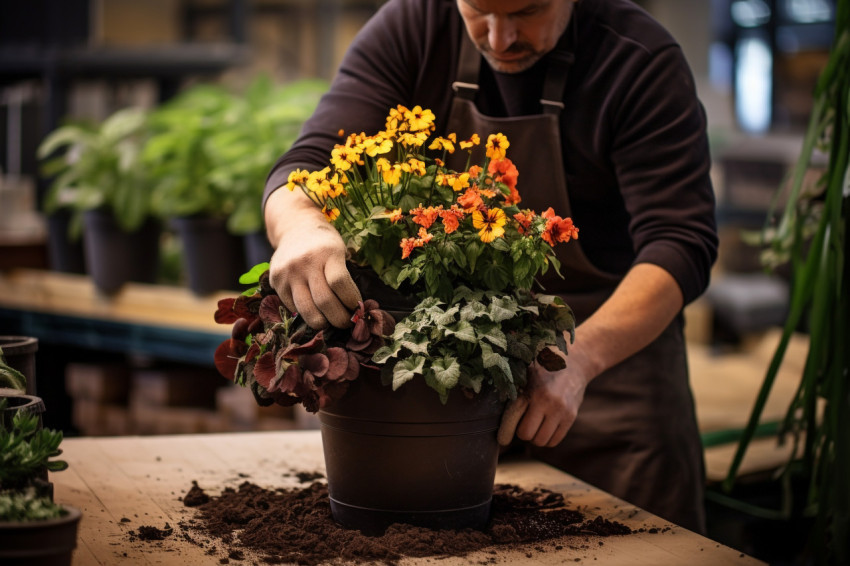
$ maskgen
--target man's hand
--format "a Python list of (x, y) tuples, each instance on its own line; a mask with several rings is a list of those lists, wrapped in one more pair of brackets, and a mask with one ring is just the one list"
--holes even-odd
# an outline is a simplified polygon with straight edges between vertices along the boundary
[[(506, 408), (497, 437), (500, 444), (507, 445), (512, 441), (514, 434), (521, 440), (530, 441), (536, 446), (553, 447), (561, 442), (574, 422), (583, 399), (588, 380), (572, 367), (552, 372), (545, 369), (536, 361), (527, 370), (527, 390)], [(558, 351), (558, 355), (564, 356)]]
[(344, 244), (339, 234), (329, 223), (319, 209), (302, 194), (280, 189), (269, 197), (266, 207), (266, 218), (270, 239), (276, 248), (270, 263), (270, 281), (286, 307), (302, 316), (310, 326), (317, 329), (326, 327), (329, 323), (337, 328), (350, 325), (351, 312), (356, 308), (361, 296), (345, 265), (346, 254)]

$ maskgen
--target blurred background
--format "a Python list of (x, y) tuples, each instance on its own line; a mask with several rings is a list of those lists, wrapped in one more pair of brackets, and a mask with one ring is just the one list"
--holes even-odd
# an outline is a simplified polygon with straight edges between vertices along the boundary
[[(37, 368), (32, 387), (49, 406), (44, 422), (71, 435), (163, 434), (315, 427), (314, 417), (289, 408), (258, 408), (249, 392), (229, 385), (212, 367), (212, 351), (229, 332), (211, 321), (217, 299), (228, 295), (240, 273), (270, 254), (268, 247), (252, 248), (248, 241), (262, 232), (258, 201), (265, 173), (291, 140), (334, 73), (351, 39), (383, 2), (375, 0), (1, 0), (0, 17), (0, 334), (38, 337)], [(788, 280), (783, 271), (765, 272), (757, 248), (744, 242), (743, 233), (761, 230), (778, 190), (799, 153), (812, 104), (812, 91), (832, 45), (836, 0), (638, 0), (682, 45), (708, 116), (721, 251), (709, 291), (686, 311), (692, 379), (712, 482), (723, 477), (730, 457), (717, 438), (744, 423), (784, 322), (788, 300)], [(134, 240), (125, 255), (146, 269), (121, 279), (114, 256), (105, 271), (98, 271), (88, 239), (97, 230), (81, 212), (104, 206), (137, 221), (148, 208), (159, 211), (153, 259), (143, 260), (142, 244)], [(189, 258), (191, 241), (173, 218), (210, 216), (224, 226), (224, 237), (207, 231), (200, 241), (215, 257)], [(780, 378), (771, 415), (782, 415), (798, 378), (806, 343), (804, 331), (788, 352), (787, 379)], [(140, 183), (151, 176), (151, 203), (92, 189), (87, 176)], [(755, 478), (770, 473), (788, 453), (770, 448), (744, 471)], [(740, 529), (717, 535), (752, 553), (755, 535)], [(193, 265), (226, 268), (220, 276), (189, 274)], [(90, 169), (78, 170), (84, 151), (92, 155)], [(205, 177), (192, 177), (212, 163), (221, 165)], [(234, 259), (224, 261), (224, 248), (235, 245)], [(69, 124), (79, 126), (56, 137), (55, 132)], [(185, 195), (188, 186), (207, 190)], [(121, 112), (136, 108), (144, 118)]]

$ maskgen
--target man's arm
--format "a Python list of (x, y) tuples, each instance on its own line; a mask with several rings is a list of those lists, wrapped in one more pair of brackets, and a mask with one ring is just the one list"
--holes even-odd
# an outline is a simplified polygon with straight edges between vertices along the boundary
[(350, 324), (351, 313), (361, 299), (359, 291), (350, 276), (345, 265), (346, 252), (343, 240), (318, 207), (299, 189), (291, 191), (281, 187), (269, 196), (264, 212), (269, 240), (275, 249), (271, 262), (270, 280), (285, 306), (293, 312), (298, 312), (312, 328), (322, 328), (330, 324), (337, 327), (344, 327)]
[[(539, 446), (553, 447), (563, 440), (576, 418), (588, 383), (601, 373), (644, 348), (659, 336), (683, 307), (683, 295), (676, 281), (668, 272), (654, 264), (640, 263), (631, 268), (610, 298), (591, 316), (577, 328), (575, 342), (569, 348), (566, 369), (551, 373), (534, 364), (528, 370), (529, 387), (525, 394), (528, 399), (528, 406), (516, 429), (516, 436)], [(513, 437), (508, 431), (500, 431), (500, 438)]]

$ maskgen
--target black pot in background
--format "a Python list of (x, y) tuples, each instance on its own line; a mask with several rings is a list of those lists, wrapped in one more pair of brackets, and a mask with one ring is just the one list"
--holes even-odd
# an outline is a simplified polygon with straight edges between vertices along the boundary
[(144, 283), (155, 283), (157, 278), (160, 246), (159, 241), (161, 229), (160, 223), (151, 217), (137, 230), (133, 232), (123, 231), (110, 211), (103, 209), (87, 211), (84, 215), (84, 239), (87, 269), (97, 288), (106, 295), (117, 292), (123, 284), (130, 281)]
[(16, 522), (0, 522), (0, 564), (13, 564), (17, 566), (71, 566), (73, 550), (76, 549), (78, 528), (82, 512), (78, 508), (63, 506), (67, 514), (59, 518), (40, 521)]
[(246, 272), (244, 246), (242, 238), (228, 233), (224, 219), (204, 216), (192, 216), (172, 218), (172, 225), (183, 246), (184, 264), (188, 287), (197, 295), (204, 295), (217, 291), (239, 289), (238, 278)]
[(42, 416), (45, 411), (45, 406), (41, 398), (33, 395), (28, 395), (20, 394), (8, 389), (0, 389), (0, 398), (7, 400), (6, 408), (0, 412), (0, 424), (5, 430), (10, 427), (15, 414), (19, 412), (24, 412), (37, 415), (39, 422), (38, 428), (41, 428), (43, 420)]
[(484, 528), (488, 523), (499, 450), (496, 436), (504, 405), (492, 389), (468, 398), (458, 391), (450, 393), (446, 406), (442, 404), (437, 393), (426, 385), (424, 379), (413, 379), (396, 390), (382, 385), (379, 370), (363, 367), (342, 398), (319, 412), (331, 510), (336, 521), (349, 528), (357, 529), (368, 535), (380, 535), (392, 523), (405, 523), (431, 528)]
[(61, 209), (47, 217), (48, 239), (48, 259), (51, 270), (59, 272), (82, 274), (86, 273), (82, 238), (75, 242), (69, 238), (69, 227), (71, 215), (67, 209)]
[(259, 231), (243, 235), (246, 260), (246, 271), (250, 270), (253, 266), (265, 262), (269, 262), (274, 251), (264, 231)]
[(36, 337), (22, 336), (0, 336), (0, 346), (7, 364), (23, 374), (26, 379), (26, 393), (30, 395), (36, 395), (36, 369), (35, 367), (36, 353), (38, 349), (38, 341)]

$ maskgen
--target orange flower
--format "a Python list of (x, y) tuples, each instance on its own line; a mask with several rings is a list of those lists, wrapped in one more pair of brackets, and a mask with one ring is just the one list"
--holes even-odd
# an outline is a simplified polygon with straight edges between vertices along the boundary
[(484, 204), (478, 189), (474, 187), (470, 187), (461, 195), (457, 198), (457, 203), (467, 211), (470, 211), (478, 209), (484, 206)]
[(453, 205), (450, 209), (441, 211), (440, 214), (446, 234), (452, 233), (458, 229), (460, 220), (464, 218), (464, 212), (457, 205)]
[(430, 242), (433, 236), (427, 232), (427, 231), (424, 227), (420, 227), (418, 234), (419, 238), (414, 238), (410, 237), (401, 239), (400, 246), (402, 249), (402, 259), (408, 258), (415, 248), (421, 247)]
[(570, 218), (563, 219), (559, 216), (555, 215), (551, 207), (541, 214), (547, 220), (542, 237), (546, 242), (553, 246), (558, 242), (568, 242), (572, 239), (578, 238), (578, 228), (576, 228)]
[(516, 188), (518, 173), (517, 168), (509, 158), (491, 160), (488, 166), (488, 173), (494, 177), (495, 181), (503, 183), (512, 189)]
[(530, 227), (532, 221), (536, 214), (530, 210), (525, 213), (522, 212), (514, 214), (513, 217), (519, 224), (518, 230), (520, 234), (525, 234)]
[(404, 215), (403, 216), (402, 209), (400, 208), (392, 211), (390, 211), (390, 215), (389, 217), (390, 221), (394, 224), (402, 220)]
[(479, 236), (481, 240), (486, 243), (492, 242), (495, 238), (502, 237), (505, 231), (504, 226), (506, 222), (506, 217), (503, 211), (499, 208), (482, 211), (477, 210), (472, 214), (473, 226), (479, 230)]
[(481, 166), (477, 165), (472, 165), (469, 169), (469, 173), (470, 177), (474, 178), (478, 178), (483, 170)]
[(426, 229), (430, 227), (437, 218), (442, 207), (443, 206), (423, 208), (421, 204), (418, 207), (410, 211), (413, 221)]

